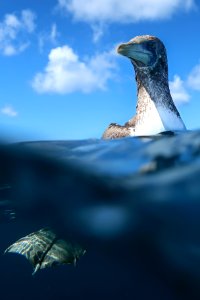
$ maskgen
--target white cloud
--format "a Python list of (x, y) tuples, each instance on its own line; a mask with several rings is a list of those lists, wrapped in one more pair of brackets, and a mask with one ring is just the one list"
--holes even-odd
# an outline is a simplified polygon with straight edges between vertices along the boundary
[(15, 108), (11, 107), (13, 106), (7, 105), (3, 107), (3, 109), (2, 107), (0, 111), (1, 113), (10, 117), (16, 117), (18, 114), (18, 112), (13, 109)]
[(199, 64), (195, 66), (190, 73), (188, 77), (187, 83), (189, 87), (195, 90), (196, 90), (200, 91), (200, 64)]
[(25, 27), (28, 32), (32, 33), (35, 29), (36, 26), (35, 21), (35, 15), (32, 11), (28, 10), (23, 10), (21, 14), (21, 21), (22, 27)]
[(4, 48), (4, 55), (9, 56), (15, 55), (16, 54), (16, 50), (14, 46), (10, 45), (5, 45)]
[(98, 24), (94, 24), (92, 25), (93, 35), (93, 42), (96, 42), (94, 43), (98, 42), (103, 35), (104, 33), (104, 27), (106, 27), (102, 25), (104, 24), (100, 24), (96, 25)]
[(97, 55), (93, 57), (82, 60), (79, 57), (69, 46), (65, 45), (65, 46), (52, 49), (49, 55), (47, 65), (44, 71), (37, 74), (32, 81), (32, 85), (35, 90), (40, 93), (50, 92), (63, 94), (77, 91), (86, 92), (90, 92), (97, 89), (105, 89), (107, 81), (112, 77), (112, 70), (115, 66), (113, 59), (113, 53), (110, 52)]
[(39, 48), (41, 52), (42, 52), (45, 45), (45, 43), (46, 45), (49, 41), (50, 43), (55, 45), (57, 42), (57, 38), (58, 40), (59, 33), (57, 29), (57, 25), (54, 23), (53, 23), (49, 32), (44, 32), (40, 33), (38, 40), (39, 44)]
[(50, 36), (50, 40), (54, 43), (55, 43), (59, 34), (58, 35), (57, 25), (54, 23), (51, 28)]
[(180, 104), (189, 102), (190, 96), (185, 87), (185, 83), (184, 82), (178, 75), (174, 75), (174, 77), (173, 81), (170, 81), (169, 84), (172, 97), (175, 103), (179, 105)]
[(16, 47), (11, 44), (5, 45), (4, 48), (4, 55), (9, 56), (15, 55), (19, 53), (24, 51), (29, 45), (29, 42), (26, 43), (18, 45), (18, 47)]
[(29, 43), (27, 36), (29, 34), (33, 32), (35, 28), (35, 14), (30, 10), (22, 10), (20, 15), (18, 16), (15, 14), (6, 14), (2, 22), (0, 22), (0, 53), (8, 56), (15, 55), (23, 51), (28, 47)]
[(173, 99), (176, 104), (180, 104), (184, 103), (189, 102), (190, 98), (190, 96), (189, 91), (194, 90), (200, 91), (200, 64), (195, 65), (187, 77), (185, 81), (184, 81), (177, 75), (175, 75), (173, 81), (170, 81), (169, 83), (172, 96)]
[(16, 16), (11, 14), (9, 14), (5, 15), (5, 17), (4, 22), (7, 27), (7, 29), (18, 28), (20, 27), (20, 22)]
[(145, 20), (153, 20), (169, 18), (179, 10), (190, 10), (195, 4), (195, 0), (132, 0), (92, 0), (58, 0), (58, 4), (61, 9), (71, 13), (76, 20), (78, 20), (95, 23), (104, 22), (117, 22), (130, 23)]

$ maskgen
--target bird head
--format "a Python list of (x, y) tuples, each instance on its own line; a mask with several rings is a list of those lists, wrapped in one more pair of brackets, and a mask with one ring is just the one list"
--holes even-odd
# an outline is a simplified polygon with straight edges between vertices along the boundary
[(118, 46), (117, 51), (120, 54), (128, 57), (134, 65), (136, 67), (141, 69), (142, 68), (153, 68), (157, 65), (159, 61), (166, 63), (167, 60), (165, 47), (164, 46), (162, 42), (157, 38), (153, 36), (147, 35), (143, 35), (141, 36), (137, 36), (126, 43), (124, 43)]

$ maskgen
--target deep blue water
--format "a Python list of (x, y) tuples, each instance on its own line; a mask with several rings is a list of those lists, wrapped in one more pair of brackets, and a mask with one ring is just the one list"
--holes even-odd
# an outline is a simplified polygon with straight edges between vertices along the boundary
[[(200, 299), (200, 143), (200, 131), (181, 134), (148, 138), (129, 138), (111, 141), (95, 140), (71, 141), (42, 141), (38, 142), (1, 145), (0, 150), (0, 229), (1, 241), (0, 245), (1, 287), (1, 299), (148, 299)], [(17, 239), (49, 225), (64, 239), (77, 242), (87, 249), (86, 254), (78, 261), (76, 268), (70, 265), (41, 270), (35, 276), (31, 275), (32, 267), (26, 259), (20, 255), (10, 254), (3, 255), (4, 250)]]

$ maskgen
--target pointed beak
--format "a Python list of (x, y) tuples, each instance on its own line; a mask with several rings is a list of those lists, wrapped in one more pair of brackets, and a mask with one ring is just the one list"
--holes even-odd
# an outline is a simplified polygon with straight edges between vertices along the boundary
[(117, 49), (117, 53), (118, 53), (131, 59), (135, 61), (139, 61), (145, 64), (146, 65), (148, 64), (151, 58), (151, 53), (145, 49), (143, 43), (135, 43), (131, 41), (130, 42), (119, 45)]
[(131, 48), (133, 45), (132, 43), (128, 42), (129, 43), (124, 43), (118, 46), (117, 49), (117, 53), (122, 54), (120, 55), (128, 56), (129, 53)]
[(132, 43), (128, 42), (129, 43), (124, 43), (118, 46), (117, 50), (117, 54), (118, 53), (125, 56), (129, 57), (131, 52), (131, 49), (133, 45)]

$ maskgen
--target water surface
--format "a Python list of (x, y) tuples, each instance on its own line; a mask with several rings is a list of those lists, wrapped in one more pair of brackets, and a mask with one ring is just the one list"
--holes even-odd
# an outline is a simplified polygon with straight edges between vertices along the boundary
[(87, 253), (81, 258), (76, 267), (66, 266), (42, 270), (33, 277), (32, 268), (23, 256), (9, 254), (0, 256), (1, 272), (1, 291), (2, 299), (107, 299), (185, 299), (200, 299), (200, 234), (200, 131), (181, 134), (148, 138), (128, 138), (110, 141), (96, 140), (66, 141), (46, 141), (1, 145), (0, 150), (0, 212), (1, 254), (12, 243), (23, 236), (46, 226), (51, 226), (65, 239), (78, 242), (87, 249)]

